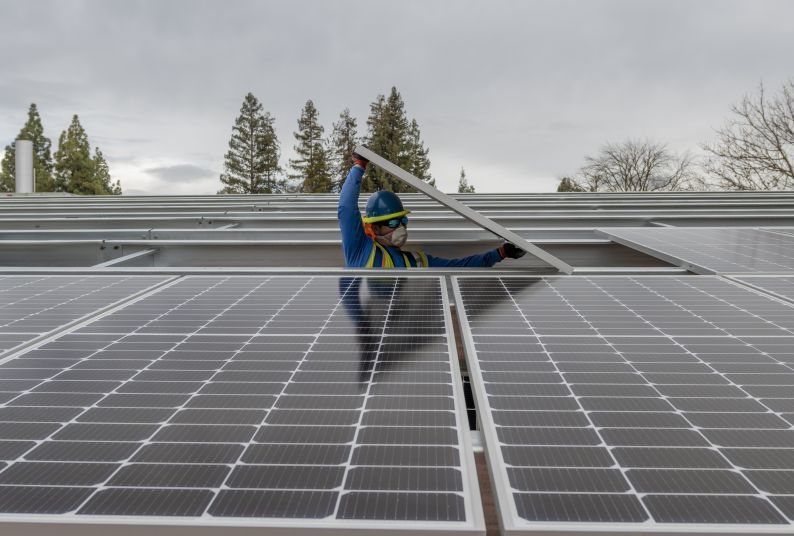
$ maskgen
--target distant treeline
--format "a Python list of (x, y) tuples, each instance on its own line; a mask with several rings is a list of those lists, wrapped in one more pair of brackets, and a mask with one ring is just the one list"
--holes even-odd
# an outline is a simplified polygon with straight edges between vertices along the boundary
[[(731, 109), (729, 119), (715, 134), (715, 140), (701, 144), (702, 155), (697, 157), (687, 152), (678, 155), (663, 143), (647, 140), (633, 140), (605, 144), (595, 156), (585, 156), (583, 166), (573, 175), (560, 177), (558, 191), (595, 192), (701, 190), (775, 190), (794, 189), (794, 82), (788, 81), (776, 95), (767, 96), (763, 84), (755, 95), (747, 95)], [(346, 109), (340, 113), (327, 136), (314, 101), (308, 100), (301, 110), (294, 136), (294, 157), (282, 168), (280, 145), (274, 126), (275, 119), (251, 92), (246, 95), (233, 127), (220, 180), (222, 194), (311, 193), (338, 192), (350, 166), (350, 155), (357, 144), (364, 143), (374, 151), (430, 184), (436, 184), (430, 173), (429, 149), (423, 141), (417, 120), (408, 118), (402, 96), (393, 86), (388, 95), (378, 95), (371, 105), (364, 132), (360, 133), (358, 120)], [(46, 138), (37, 106), (31, 103), (26, 122), (16, 138), (33, 141), (36, 191), (102, 195), (121, 195), (121, 183), (112, 179), (108, 164), (99, 148), (92, 149), (77, 114), (59, 137), (57, 150), (52, 154), (50, 138)], [(365, 175), (362, 186), (365, 191), (383, 189), (404, 192), (408, 186), (371, 165)], [(15, 188), (15, 141), (6, 146), (0, 169), (0, 192), (13, 192)], [(475, 192), (461, 168), (458, 192)]]
[[(121, 187), (119, 181), (112, 181), (108, 164), (101, 150), (97, 146), (92, 153), (87, 135), (80, 122), (78, 116), (74, 115), (70, 124), (60, 135), (57, 149), (53, 155), (51, 151), (51, 140), (45, 136), (40, 115), (35, 103), (30, 105), (26, 122), (15, 139), (32, 141), (33, 149), (33, 161), (36, 192), (66, 192), (74, 194), (103, 195), (121, 195)], [(0, 168), (0, 192), (15, 192), (15, 162), (16, 150), (15, 141), (5, 147), (5, 151)]]
[(731, 107), (731, 113), (725, 124), (716, 131), (714, 140), (701, 144), (702, 156), (695, 157), (690, 153), (676, 154), (664, 144), (648, 140), (631, 140), (603, 145), (595, 156), (585, 156), (585, 163), (574, 176), (562, 176), (557, 190), (561, 192), (696, 191), (713, 190), (794, 190), (794, 81), (788, 81), (776, 95), (768, 96), (762, 83), (755, 95), (745, 95), (740, 102)]
[[(365, 143), (373, 150), (427, 182), (435, 184), (430, 172), (429, 152), (421, 138), (420, 128), (416, 120), (408, 118), (402, 96), (393, 86), (388, 96), (380, 95), (370, 104), (370, 113), (366, 123), (366, 133), (360, 135), (358, 122), (348, 108), (342, 111), (327, 137), (319, 119), (319, 113), (313, 101), (309, 99), (302, 108), (294, 136), (295, 158), (289, 160), (286, 170), (280, 165), (280, 144), (274, 128), (275, 119), (251, 92), (246, 95), (233, 128), (220, 179), (223, 186), (219, 193), (240, 194), (255, 194), (288, 192), (321, 193), (338, 191), (351, 165), (350, 155), (358, 144)], [(406, 185), (373, 166), (366, 171), (362, 186), (366, 190), (388, 189), (397, 192), (406, 191)]]

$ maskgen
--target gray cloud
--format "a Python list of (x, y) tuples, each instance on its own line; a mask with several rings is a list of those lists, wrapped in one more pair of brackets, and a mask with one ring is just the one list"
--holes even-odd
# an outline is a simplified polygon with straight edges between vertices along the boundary
[[(292, 156), (293, 134), (301, 105), (312, 97), (327, 129), (341, 110), (348, 106), (363, 126), (373, 98), (395, 84), (405, 97), (408, 114), (419, 121), (440, 186), (453, 188), (461, 165), (479, 190), (553, 189), (556, 176), (573, 172), (602, 143), (636, 136), (666, 142), (676, 150), (696, 149), (725, 118), (730, 105), (763, 80), (774, 88), (793, 75), (789, 53), (794, 50), (793, 3), (787, 0), (525, 1), (422, 0), (252, 1), (171, 0), (167, 2), (114, 0), (25, 2), (0, 0), (4, 23), (0, 45), (6, 52), (0, 89), (0, 143), (7, 143), (20, 130), (28, 102), (38, 102), (48, 135), (55, 141), (73, 113), (79, 113), (92, 142), (99, 139), (113, 169), (122, 169), (124, 188), (142, 189), (147, 168), (186, 162), (203, 169), (220, 169), (233, 122), (245, 93), (252, 90), (274, 116), (283, 151), (282, 166)], [(206, 178), (195, 185), (210, 194), (221, 186)]]
[(143, 171), (167, 183), (178, 182), (190, 182), (211, 177), (217, 177), (218, 173), (210, 169), (204, 168), (190, 164), (179, 164), (173, 165), (147, 168)]

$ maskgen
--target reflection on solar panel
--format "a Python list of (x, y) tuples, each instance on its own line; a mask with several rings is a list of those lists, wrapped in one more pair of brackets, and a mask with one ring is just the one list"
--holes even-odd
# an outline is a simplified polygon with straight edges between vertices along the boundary
[(684, 265), (695, 272), (708, 274), (721, 273), (743, 273), (756, 272), (767, 273), (794, 272), (794, 236), (749, 228), (646, 228), (605, 228), (598, 231), (614, 241), (640, 250), (667, 261)]
[(178, 517), (183, 524), (228, 526), (232, 517), (257, 526), (347, 530), (395, 529), (482, 532), (482, 515), (465, 422), (456, 361), (447, 328), (446, 290), (437, 278), (233, 277), (189, 277), (0, 366), (2, 406), (0, 414), (0, 509), (7, 514), (39, 514), (44, 518), (76, 522), (97, 516)]
[(742, 276), (735, 279), (787, 300), (794, 301), (794, 276)]
[(164, 281), (166, 277), (146, 276), (121, 277), (117, 276), (39, 276), (35, 277), (9, 276), (0, 278), (0, 356), (12, 348), (68, 324)]
[(794, 235), (794, 227), (765, 227), (764, 230), (766, 231), (784, 234), (787, 235)]
[(794, 308), (723, 279), (704, 277), (672, 277), (456, 278), (456, 296), (461, 311), (471, 373), (502, 520), (507, 531), (567, 530), (573, 532), (603, 530), (726, 532), (763, 530), (791, 534), (794, 508)]

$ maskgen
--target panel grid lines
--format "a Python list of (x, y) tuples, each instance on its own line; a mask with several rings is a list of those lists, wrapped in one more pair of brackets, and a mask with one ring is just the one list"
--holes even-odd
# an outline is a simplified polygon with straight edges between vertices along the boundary
[[(209, 324), (215, 319), (219, 318), (227, 311), (257, 290), (271, 279), (267, 278), (256, 286), (248, 293), (244, 295), (225, 309), (221, 311), (214, 317), (205, 323), (203, 327)], [(110, 473), (104, 481), (96, 486), (97, 491), (99, 492), (106, 488), (108, 482), (124, 468), (127, 464), (122, 464), (114, 472)], [(130, 458), (134, 457), (138, 453), (149, 444), (152, 437), (156, 432), (154, 432), (140, 442), (140, 446), (131, 453)], [(217, 284), (209, 287), (204, 291), (199, 293), (178, 307), (182, 307), (186, 303), (190, 303), (193, 299), (197, 299), (204, 294), (211, 291), (216, 287), (225, 281), (224, 279)], [(196, 394), (191, 394), (183, 404), (174, 407), (178, 409), (185, 407)], [(130, 379), (133, 380), (144, 371), (149, 370), (149, 366), (146, 366), (137, 374)], [(87, 498), (83, 503), (76, 508), (78, 512), (91, 498)], [(104, 396), (100, 401), (105, 399), (110, 395), (116, 393), (116, 388)], [(217, 371), (206, 381), (210, 381), (219, 372)], [(189, 339), (189, 335), (186, 335), (181, 342), (185, 342)], [(162, 318), (168, 313), (165, 313), (156, 318)], [(181, 343), (175, 343), (173, 347), (174, 348)], [(156, 322), (156, 319), (145, 325)], [(93, 408), (99, 407), (94, 404)], [(132, 335), (137, 332), (133, 332), (129, 334)], [(72, 422), (78, 422), (73, 419)], [(156, 489), (158, 487), (152, 486)]]
[[(743, 390), (740, 386), (736, 384), (725, 375), (717, 370), (709, 364), (704, 362), (672, 337), (668, 337), (671, 341), (714, 373), (722, 377), (728, 385), (735, 387), (748, 397), (754, 400), (764, 407), (769, 413), (775, 413), (772, 409), (764, 405), (762, 401)], [(669, 299), (658, 292), (642, 284), (641, 279), (635, 278), (629, 278), (629, 280), (637, 284), (652, 294), (700, 318), (702, 317)], [(687, 416), (686, 412), (678, 410), (673, 412), (683, 418), (696, 433), (700, 434), (704, 441), (708, 442), (708, 438), (703, 433)], [(641, 313), (634, 310), (609, 293), (594, 282), (594, 286), (603, 292), (612, 299), (643, 320), (647, 321)], [(763, 491), (754, 485), (752, 481), (740, 471), (735, 472), (742, 477), (755, 494), (762, 496), (766, 494)], [(651, 381), (647, 380), (642, 372), (632, 365), (632, 369), (636, 371), (638, 375), (644, 379), (659, 396), (661, 398), (665, 398)], [(716, 452), (720, 454), (727, 464), (733, 465), (729, 458), (717, 449)], [(616, 353), (625, 359), (622, 353), (607, 340), (607, 344), (614, 349)], [(729, 306), (733, 307), (735, 306), (718, 297), (711, 295)], [(772, 503), (770, 503), (775, 510), (777, 510), (781, 517), (785, 517), (783, 513)], [(739, 309), (753, 316), (758, 316), (751, 312), (741, 308)], [(687, 285), (695, 291), (704, 292), (701, 290), (691, 285)], [(727, 335), (729, 335), (724, 329), (714, 326)], [(707, 468), (706, 471), (715, 471), (718, 469), (713, 469)], [(702, 320), (713, 325), (713, 324), (706, 319)], [(731, 495), (731, 493), (727, 493), (724, 495)], [(687, 284), (685, 280), (683, 284)], [(777, 326), (784, 330), (781, 326)], [(793, 373), (794, 369), (790, 369)]]
[(781, 233), (774, 233), (755, 228), (712, 228), (700, 227), (694, 228), (667, 227), (663, 228), (601, 228), (599, 232), (631, 247), (637, 245), (676, 259), (712, 273), (770, 273), (794, 271), (794, 236)]
[(39, 277), (9, 276), (0, 280), (0, 355), (16, 347), (104, 308), (165, 281), (167, 277), (151, 276), (43, 276)]
[[(510, 296), (510, 299), (518, 311), (520, 316), (526, 324), (533, 336), (537, 337), (537, 334), (521, 308), (505, 285), (503, 280), (499, 280), (505, 290)], [(574, 399), (578, 407), (585, 415), (588, 424), (587, 426), (593, 429), (599, 440), (602, 445), (606, 444), (598, 429), (592, 421), (577, 397), (574, 395)], [(538, 338), (540, 346), (547, 355), (548, 352), (542, 338)], [(563, 302), (570, 306), (570, 303), (560, 294), (555, 289), (555, 292)], [(553, 362), (554, 369), (558, 374), (562, 375), (562, 372), (556, 362)], [(630, 481), (627, 480), (630, 488), (624, 493), (636, 493)], [(618, 466), (618, 462), (609, 450), (608, 454), (611, 458), (615, 466)], [(645, 511), (646, 515), (650, 516), (650, 512), (648, 512), (644, 505), (640, 505)], [(579, 315), (588, 325), (592, 326), (580, 313)], [(556, 492), (560, 494), (565, 492)], [(571, 308), (575, 310), (572, 306)]]
[[(380, 352), (383, 345), (385, 334), (385, 326), (388, 322), (389, 316), (391, 312), (397, 287), (395, 286), (389, 296), (386, 312), (386, 321), (377, 344), (377, 348), (374, 353), (374, 365), (372, 370), (368, 374), (366, 391), (364, 396), (365, 400), (370, 396), (372, 385), (372, 376), (376, 367), (380, 361)], [(350, 467), (352, 462), (353, 450), (351, 449), (346, 460), (343, 478), (342, 477), (343, 486), (348, 483), (350, 476)], [(355, 445), (358, 441), (364, 415), (362, 411), (357, 418), (353, 441)], [(334, 516), (338, 515), (340, 509), (342, 497), (341, 493), (337, 498), (334, 510)], [(350, 291), (350, 286), (345, 290), (345, 294)]]
[[(0, 367), (0, 383), (12, 397), (0, 398), (0, 509), (6, 512), (64, 514), (77, 520), (83, 516), (175, 516), (191, 519), (247, 518), (267, 524), (281, 518), (316, 528), (415, 528), (419, 522), (432, 531), (481, 531), (470, 497), (471, 454), (458, 436), (462, 403), (454, 391), (449, 337), (440, 278), (355, 278), (276, 276), (271, 278), (190, 276), (23, 353)], [(6, 376), (32, 378), (14, 392), (17, 383), (2, 384)], [(58, 491), (51, 501), (41, 497)]]
[[(111, 395), (115, 393), (116, 389), (114, 389), (104, 395), (95, 402), (86, 408), (80, 413), (76, 414), (71, 420), (64, 422), (64, 425), (71, 424), (78, 424), (77, 418), (78, 418), (89, 410), (98, 408), (97, 404)], [(49, 440), (52, 440), (54, 435), (61, 430), (57, 429), (51, 434), (44, 438), (36, 441), (32, 447), (26, 452), (19, 456), (20, 459), (24, 458), (26, 454), (38, 447), (43, 443)], [(101, 351), (107, 347), (102, 347), (69, 367), (64, 367), (63, 372), (65, 372), (73, 369), (74, 365), (89, 360), (92, 356)], [(31, 389), (23, 391), (15, 398), (10, 400), (9, 403), (12, 403), (22, 396), (30, 394)], [(209, 287), (203, 292), (196, 295), (193, 299), (195, 299), (205, 292), (208, 292), (218, 285), (216, 285)], [(153, 322), (169, 313), (169, 311), (159, 316), (150, 322), (149, 323)], [(184, 306), (184, 302), (173, 308), (175, 309)], [(45, 460), (40, 463), (58, 463)], [(130, 423), (118, 422), (118, 424), (136, 424), (134, 423)], [(148, 366), (140, 370), (142, 371), (147, 370)], [(0, 483), (0, 487), (8, 485)], [(130, 380), (134, 379), (136, 376), (132, 376)], [(98, 489), (101, 488), (101, 485), (97, 485)], [(186, 335), (183, 340), (189, 338)], [(177, 342), (173, 345), (175, 346), (180, 343)], [(136, 332), (131, 332), (130, 335), (132, 335)], [(89, 461), (84, 463), (93, 463)], [(108, 345), (113, 344), (111, 341)], [(19, 406), (23, 408), (27, 406)], [(75, 510), (79, 509), (79, 505)], [(109, 439), (107, 442), (111, 442)]]
[(481, 277), (455, 277), (456, 298), (461, 310), (468, 356), (490, 458), (508, 531), (528, 530), (540, 523), (705, 524), (782, 526), (791, 524), (794, 481), (794, 312), (789, 305), (736, 284), (715, 277)]

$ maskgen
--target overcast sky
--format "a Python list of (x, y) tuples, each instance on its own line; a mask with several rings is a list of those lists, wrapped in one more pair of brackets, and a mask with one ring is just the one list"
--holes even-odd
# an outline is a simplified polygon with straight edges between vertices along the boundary
[(0, 80), (0, 143), (9, 144), (24, 123), (28, 104), (36, 102), (53, 145), (73, 114), (78, 113), (93, 145), (100, 145), (126, 193), (216, 193), (231, 128), (245, 94), (251, 90), (275, 117), (284, 167), (292, 155), (297, 117), (306, 99), (314, 99), (327, 132), (342, 109), (349, 107), (363, 128), (371, 101), (395, 85), (405, 98), (407, 113), (418, 121), (432, 161), (432, 173), (442, 190), (454, 190), (461, 165), (478, 191), (552, 191), (560, 176), (572, 173), (605, 142), (640, 137), (666, 143), (676, 151), (695, 151), (726, 118), (730, 105), (762, 82), (775, 89), (794, 76), (794, 1), (671, 1), (460, 1), (266, 1), (260, 0), (44, 1), (0, 0), (0, 49), (4, 50)]

